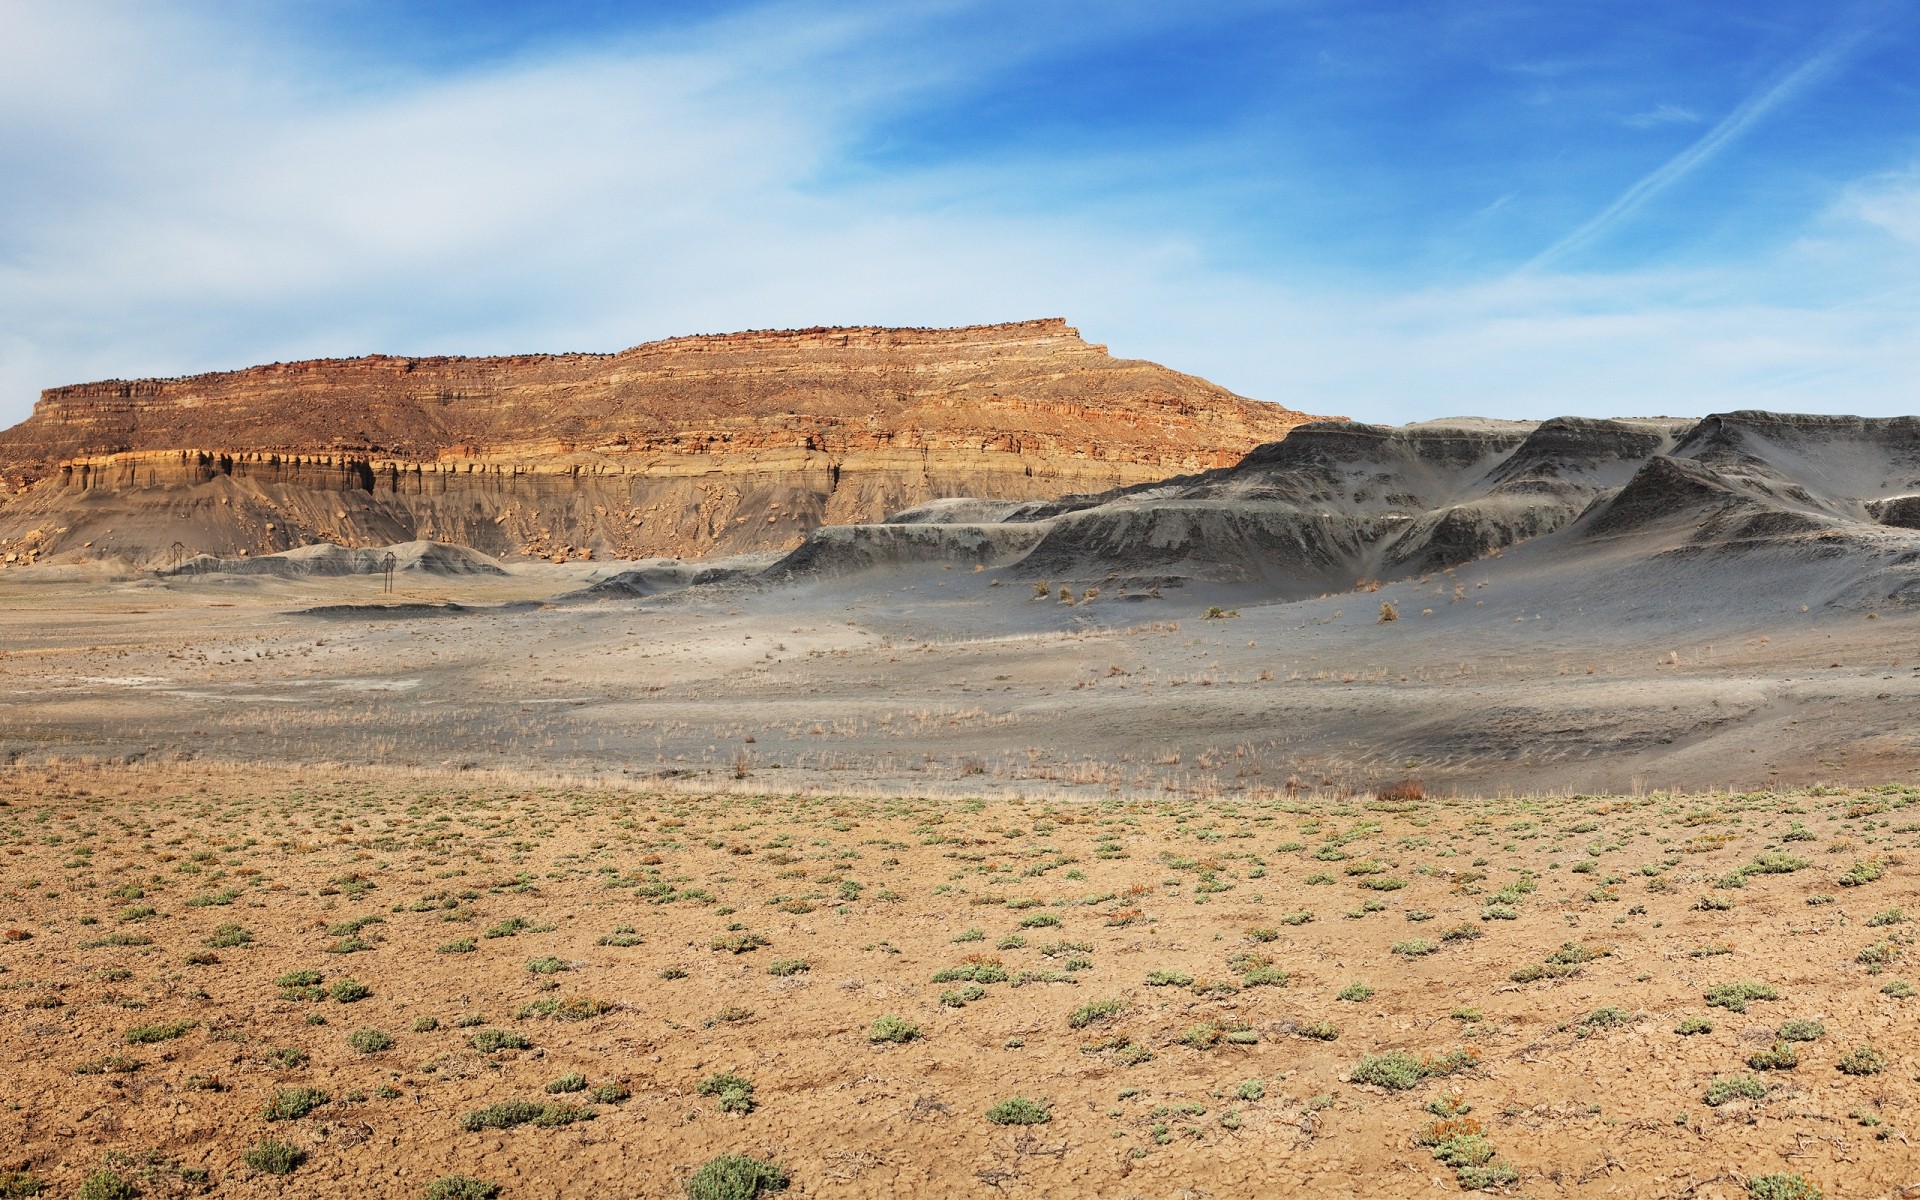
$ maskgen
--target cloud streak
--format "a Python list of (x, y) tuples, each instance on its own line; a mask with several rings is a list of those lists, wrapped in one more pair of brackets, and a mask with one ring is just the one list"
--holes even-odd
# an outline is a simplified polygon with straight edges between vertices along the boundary
[[(968, 40), (870, 4), (823, 9), (791, 0), (657, 36), (635, 33), (443, 70), (339, 63), (229, 9), (22, 0), (0, 11), (0, 256), (0, 426), (24, 417), (39, 388), (89, 379), (177, 374), (323, 355), (609, 350), (675, 334), (845, 322), (928, 326), (1062, 315), (1121, 356), (1149, 358), (1303, 410), (1394, 422), (1465, 412), (1514, 417), (1756, 407), (1877, 413), (1907, 411), (1920, 367), (1919, 225), (1911, 176), (1890, 163), (1819, 213), (1789, 215), (1735, 260), (1673, 270), (1508, 272), (1564, 170), (1537, 146), (1461, 168), (1444, 135), (1473, 105), (1421, 127), (1435, 102), (1416, 73), (1399, 108), (1380, 99), (1403, 33), (1334, 48), (1372, 73), (1326, 69), (1309, 46), (1295, 81), (1351, 80), (1303, 108), (1297, 87), (1275, 88), (1280, 106), (1218, 116), (1209, 90), (1197, 126), (1087, 123), (1165, 62), (1130, 58), (1073, 122), (1049, 134), (1053, 92), (1013, 101), (1089, 53), (1080, 22), (1031, 33), (973, 19)], [(1680, 79), (1632, 78), (1581, 111), (1637, 147), (1617, 117), (1665, 96), (1701, 108)], [(1834, 69), (1845, 53), (1832, 45), (1720, 125), (1727, 140)], [(1430, 241), (1451, 253), (1444, 271), (1405, 267), (1398, 250)], [(1359, 248), (1350, 256), (1296, 252), (1329, 228)], [(1327, 165), (1302, 137), (1325, 128), (1349, 157)], [(954, 2), (938, 12), (971, 21), (980, 10)], [(1456, 208), (1435, 194), (1458, 179)]]
[(1695, 142), (1629, 187), (1596, 215), (1534, 256), (1521, 269), (1534, 272), (1550, 267), (1594, 245), (1650, 201), (1694, 172), (1772, 113), (1800, 97), (1842, 65), (1866, 40), (1872, 26), (1861, 26), (1831, 40), (1767, 88), (1751, 96)]

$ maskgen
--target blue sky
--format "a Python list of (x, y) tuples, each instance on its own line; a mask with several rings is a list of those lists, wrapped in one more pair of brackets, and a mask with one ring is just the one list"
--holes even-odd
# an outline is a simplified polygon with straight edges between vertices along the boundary
[(672, 334), (839, 323), (936, 325), (1063, 315), (1092, 339), (1300, 409), (1394, 422), (1450, 415), (1691, 414), (1745, 407), (1892, 414), (1920, 405), (1920, 0), (1841, 3), (1458, 2), (942, 3), (261, 2), (189, 3), (13, 0), (0, 16), (0, 423), (24, 417), (40, 387), (95, 378), (174, 374), (319, 355), (609, 350)]

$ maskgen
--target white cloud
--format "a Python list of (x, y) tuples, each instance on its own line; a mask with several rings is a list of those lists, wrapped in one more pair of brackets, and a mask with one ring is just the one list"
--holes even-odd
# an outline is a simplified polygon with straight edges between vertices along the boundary
[(848, 147), (875, 113), (926, 82), (917, 65), (856, 53), (870, 29), (857, 11), (832, 25), (768, 14), (668, 46), (629, 44), (425, 81), (326, 80), (286, 47), (243, 26), (156, 18), (148, 8), (75, 4), (0, 7), (0, 164), (27, 185), (0, 191), (0, 424), (23, 418), (38, 388), (90, 378), (178, 373), (316, 355), (611, 349), (677, 333), (836, 323), (950, 324), (1059, 314), (1123, 355), (1153, 358), (1254, 395), (1314, 411), (1398, 421), (1448, 414), (1691, 413), (1734, 407), (1911, 411), (1920, 315), (1914, 298), (1867, 307), (1815, 306), (1778, 281), (1803, 276), (1813, 254), (1878, 287), (1906, 279), (1884, 257), (1852, 251), (1859, 238), (1912, 227), (1912, 190), (1865, 189), (1829, 216), (1822, 243), (1717, 274), (1543, 275), (1394, 293), (1376, 284), (1291, 282), (1224, 264), (1204, 231), (1119, 215), (1097, 195), (1011, 216), (992, 200), (1022, 194), (1024, 163), (848, 179)]

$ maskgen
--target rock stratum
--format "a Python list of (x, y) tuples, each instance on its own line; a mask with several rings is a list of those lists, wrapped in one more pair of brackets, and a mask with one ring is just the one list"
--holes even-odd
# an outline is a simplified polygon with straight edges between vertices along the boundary
[(794, 548), (817, 526), (880, 523), (889, 513), (948, 496), (1037, 501), (1229, 466), (1311, 418), (1152, 363), (1116, 358), (1058, 319), (951, 329), (836, 328), (676, 338), (609, 354), (314, 360), (174, 379), (100, 382), (46, 390), (28, 421), (0, 434), (0, 558), (113, 557), (146, 564), (174, 554), (259, 555), (324, 542), (355, 548), (434, 539), (501, 557), (695, 557)]
[[(928, 563), (993, 567), (1021, 579), (1126, 597), (1189, 585), (1243, 597), (1290, 600), (1431, 575), (1511, 550), (1578, 591), (1615, 587), (1651, 597), (1655, 578), (1680, 603), (1698, 604), (1721, 588), (1800, 589), (1811, 602), (1861, 606), (1920, 604), (1920, 417), (1868, 418), (1741, 411), (1694, 420), (1557, 418), (1537, 423), (1462, 419), (1395, 428), (1347, 422), (1310, 423), (1228, 467), (1094, 494), (1030, 502), (943, 500), (900, 512), (881, 526), (823, 529), (764, 574), (772, 584)], [(1443, 580), (1440, 603), (1466, 598)]]

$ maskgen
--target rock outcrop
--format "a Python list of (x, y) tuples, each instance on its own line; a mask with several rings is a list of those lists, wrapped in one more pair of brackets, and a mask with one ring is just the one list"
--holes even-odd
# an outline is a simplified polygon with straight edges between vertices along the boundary
[(187, 554), (262, 554), (325, 541), (355, 548), (434, 538), (499, 556), (693, 557), (795, 547), (817, 525), (877, 523), (894, 511), (948, 496), (1037, 501), (1226, 466), (1310, 418), (1148, 362), (1117, 359), (1057, 319), (943, 330), (845, 328), (678, 338), (614, 353), (454, 359), (378, 357), (279, 364), (189, 378), (84, 384), (45, 391), (30, 419), (0, 435), (0, 553), (18, 561), (74, 553), (151, 561), (181, 541)]
[(1533, 423), (1465, 419), (1394, 428), (1343, 422), (1308, 423), (1230, 467), (1097, 493), (1022, 503), (944, 500), (896, 514), (892, 524), (865, 530), (824, 530), (763, 577), (773, 582), (932, 561), (1002, 567), (1010, 577), (1099, 588), (1112, 595), (1195, 583), (1250, 597), (1292, 599), (1442, 571), (1529, 542), (1531, 559), (1588, 582), (1615, 573), (1648, 596), (1652, 575), (1630, 571), (1631, 564), (1691, 564), (1730, 587), (1753, 587), (1789, 572), (1833, 602), (1857, 606), (1920, 602), (1920, 420), (1735, 412), (1699, 420), (1559, 418)]

